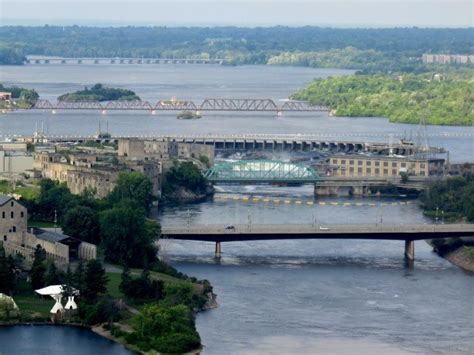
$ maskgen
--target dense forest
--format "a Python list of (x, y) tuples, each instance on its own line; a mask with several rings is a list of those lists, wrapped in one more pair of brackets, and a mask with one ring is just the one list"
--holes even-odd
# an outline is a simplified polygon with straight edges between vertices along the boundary
[(84, 90), (77, 91), (73, 93), (67, 93), (62, 95), (57, 99), (60, 101), (70, 102), (91, 101), (108, 101), (125, 100), (129, 101), (134, 100), (141, 100), (133, 91), (125, 89), (113, 88), (106, 87), (99, 83), (89, 88), (84, 88)]
[(393, 122), (418, 123), (423, 115), (429, 124), (453, 125), (474, 125), (474, 112), (472, 106), (474, 99), (474, 70), (465, 68), (457, 71), (448, 71), (444, 73), (407, 74), (394, 76), (382, 75), (360, 75), (345, 77), (333, 77), (315, 80), (306, 88), (294, 94), (293, 99), (306, 100), (313, 104), (320, 104), (328, 106), (332, 109), (332, 114), (336, 116), (363, 117), (387, 117)]
[[(224, 58), (228, 64), (288, 64), (292, 65), (346, 67), (359, 69), (371, 72), (403, 70), (408, 71), (420, 70), (420, 58), (423, 53), (445, 53), (474, 54), (474, 29), (441, 29), (407, 28), (375, 29), (338, 29), (307, 26), (298, 28), (278, 26), (274, 27), (241, 28), (237, 27), (117, 27), (44, 26), (39, 27), (5, 26), (0, 28), (0, 64), (21, 64), (25, 56), (33, 54), (72, 57), (193, 57), (207, 58), (214, 57)], [(331, 59), (335, 56), (339, 58), (331, 65)], [(375, 61), (381, 65), (373, 66)], [(343, 58), (349, 52), (348, 59)], [(296, 59), (288, 60), (293, 55)]]

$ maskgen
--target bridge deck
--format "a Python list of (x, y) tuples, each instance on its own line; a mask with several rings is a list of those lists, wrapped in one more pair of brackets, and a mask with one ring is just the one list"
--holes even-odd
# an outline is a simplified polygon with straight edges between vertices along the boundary
[(417, 240), (456, 237), (465, 237), (474, 236), (474, 224), (419, 225), (370, 225), (364, 224), (351, 225), (329, 225), (325, 226), (315, 225), (235, 225), (233, 229), (226, 229), (226, 225), (162, 226), (162, 238), (219, 242), (258, 240), (301, 239), (369, 239), (392, 240)]

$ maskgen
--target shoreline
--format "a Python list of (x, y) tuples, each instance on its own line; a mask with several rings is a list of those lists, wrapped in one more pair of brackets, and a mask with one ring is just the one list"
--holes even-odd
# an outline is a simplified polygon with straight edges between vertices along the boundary
[[(448, 261), (462, 270), (467, 273), (474, 275), (474, 260), (466, 255), (464, 246), (456, 249), (449, 252), (444, 255), (440, 255), (440, 254), (433, 250), (433, 253), (444, 259)], [(426, 240), (425, 242), (432, 247), (433, 247), (431, 240)]]

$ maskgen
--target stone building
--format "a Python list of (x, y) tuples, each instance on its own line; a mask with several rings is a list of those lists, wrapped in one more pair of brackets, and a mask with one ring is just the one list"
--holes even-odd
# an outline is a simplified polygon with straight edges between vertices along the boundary
[(443, 174), (445, 170), (445, 159), (421, 159), (401, 157), (381, 156), (347, 155), (335, 155), (330, 158), (330, 165), (332, 168), (334, 176), (349, 177), (381, 177), (394, 178), (399, 177), (401, 172), (405, 172), (410, 176), (425, 177)]
[(98, 156), (95, 154), (74, 153), (68, 154), (60, 154), (43, 151), (34, 153), (34, 169), (41, 171), (41, 176), (56, 181), (65, 182), (73, 194), (80, 194), (86, 190), (95, 191), (95, 197), (104, 198), (112, 191), (121, 172), (129, 172), (136, 171), (142, 173), (149, 178), (153, 185), (153, 195), (158, 196), (161, 190), (161, 177), (162, 169), (160, 161), (150, 160), (140, 160), (136, 158), (127, 159), (123, 159), (120, 164), (109, 161), (98, 161)]
[(75, 259), (83, 259), (87, 260), (96, 259), (97, 255), (96, 246), (72, 237), (56, 232), (33, 227), (28, 229), (27, 224), (27, 209), (12, 197), (3, 195), (0, 195), (0, 242), (8, 255), (21, 254), (29, 265), (33, 262), (35, 249), (39, 245), (46, 251), (47, 257), (52, 259), (60, 266), (65, 266)]
[(185, 160), (194, 159), (200, 159), (201, 156), (205, 156), (209, 162), (210, 166), (214, 164), (215, 152), (214, 147), (210, 145), (194, 143), (178, 142), (169, 139), (155, 140), (141, 140), (137, 138), (131, 138), (129, 139), (120, 139), (118, 142), (118, 153), (119, 157), (125, 157), (129, 159), (155, 159), (161, 161), (165, 161), (175, 159), (181, 159)]

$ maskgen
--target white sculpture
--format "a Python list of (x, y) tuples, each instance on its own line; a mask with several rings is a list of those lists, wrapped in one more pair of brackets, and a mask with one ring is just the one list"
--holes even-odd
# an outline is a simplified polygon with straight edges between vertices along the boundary
[[(51, 313), (56, 314), (58, 311), (63, 313), (64, 309), (68, 310), (73, 309), (77, 309), (77, 305), (74, 300), (74, 296), (68, 296), (68, 301), (65, 308), (63, 307), (61, 302), (63, 294), (67, 286), (63, 285), (52, 285), (35, 291), (37, 293), (44, 296), (50, 296), (56, 301), (53, 307), (50, 312)], [(73, 288), (70, 288), (73, 295), (78, 295), (79, 291)]]

